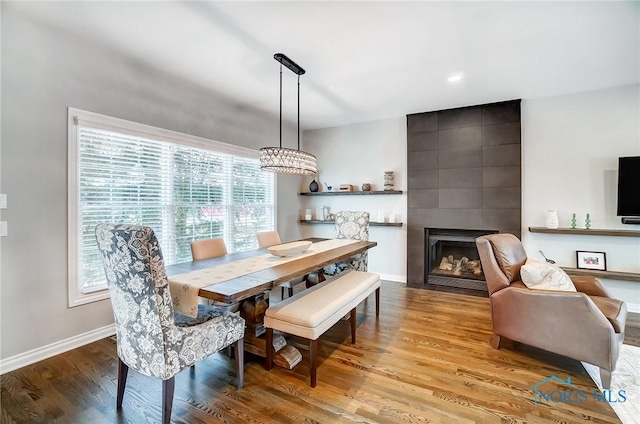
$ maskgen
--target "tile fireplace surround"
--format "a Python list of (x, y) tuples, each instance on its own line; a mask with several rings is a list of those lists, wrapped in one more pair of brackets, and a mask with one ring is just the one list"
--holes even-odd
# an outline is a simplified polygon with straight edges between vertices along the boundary
[(407, 282), (410, 287), (425, 288), (425, 228), (440, 228), (478, 230), (496, 230), (521, 236), (521, 154), (520, 99), (497, 103), (407, 115), (408, 190)]

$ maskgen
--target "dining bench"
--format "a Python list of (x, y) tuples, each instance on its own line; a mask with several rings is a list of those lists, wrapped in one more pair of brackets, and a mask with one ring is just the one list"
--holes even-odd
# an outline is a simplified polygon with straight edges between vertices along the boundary
[(375, 291), (376, 307), (376, 317), (379, 317), (380, 287), (380, 278), (378, 274), (360, 271), (351, 271), (325, 281), (290, 297), (268, 308), (265, 313), (264, 322), (266, 329), (266, 369), (271, 370), (273, 366), (274, 351), (273, 346), (273, 338), (274, 330), (298, 336), (309, 340), (310, 370), (310, 387), (316, 387), (316, 379), (318, 344), (318, 338), (348, 313), (350, 313), (351, 331), (351, 342), (356, 343), (356, 306)]

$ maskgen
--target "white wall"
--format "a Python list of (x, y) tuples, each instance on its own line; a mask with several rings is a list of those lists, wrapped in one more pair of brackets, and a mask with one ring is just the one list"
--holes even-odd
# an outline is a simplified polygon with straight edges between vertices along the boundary
[[(296, 211), (298, 217), (302, 216), (304, 209), (309, 208), (314, 209), (329, 206), (332, 213), (342, 210), (362, 210), (370, 212), (372, 220), (376, 220), (379, 209), (385, 211), (387, 219), (391, 213), (396, 214), (396, 220), (404, 223), (403, 227), (370, 227), (370, 240), (378, 242), (378, 246), (369, 251), (369, 270), (380, 273), (385, 278), (406, 282), (406, 181), (406, 117), (304, 132), (304, 147), (317, 156), (319, 172), (318, 182), (326, 191), (325, 182), (335, 189), (341, 184), (352, 184), (359, 191), (364, 182), (372, 183), (372, 190), (384, 190), (383, 179), (384, 171), (394, 171), (394, 189), (405, 191), (402, 195), (379, 195), (327, 196), (315, 197), (299, 196)], [(304, 237), (333, 237), (333, 225), (298, 225)], [(310, 178), (306, 178), (297, 190), (309, 191)]]
[[(2, 186), (0, 192), (8, 194), (8, 209), (2, 211), (2, 219), (9, 222), (9, 236), (1, 238), (2, 253), (0, 268), (2, 291), (0, 313), (2, 343), (0, 357), (4, 359), (113, 324), (112, 310), (108, 299), (70, 309), (67, 303), (67, 107), (73, 107), (254, 149), (278, 139), (277, 108), (272, 115), (266, 116), (186, 81), (178, 79), (146, 66), (135, 58), (122, 56), (106, 49), (98, 43), (70, 36), (63, 31), (39, 25), (22, 16), (16, 3), (2, 2), (2, 141), (0, 163)], [(284, 128), (290, 138), (295, 135), (295, 127), (289, 125)]]
[[(640, 238), (543, 234), (527, 232), (528, 226), (544, 226), (546, 210), (557, 208), (561, 227), (569, 227), (572, 212), (577, 214), (577, 226), (584, 228), (585, 213), (590, 213), (593, 228), (640, 229), (639, 225), (623, 225), (616, 215), (617, 171), (618, 156), (640, 156), (640, 85), (629, 86), (550, 98), (527, 100), (522, 101), (523, 191), (523, 242), (529, 255), (542, 260), (539, 249), (562, 266), (576, 267), (575, 250), (607, 252), (607, 269), (640, 273)], [(640, 282), (603, 280), (605, 284), (617, 297), (635, 305), (636, 310), (640, 305)]]

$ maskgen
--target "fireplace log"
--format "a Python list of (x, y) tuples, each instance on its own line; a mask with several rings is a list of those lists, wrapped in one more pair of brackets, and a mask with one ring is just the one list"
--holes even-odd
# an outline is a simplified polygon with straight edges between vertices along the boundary
[(447, 257), (442, 257), (441, 261), (438, 267), (439, 270), (452, 272), (453, 275), (460, 276), (464, 274), (472, 274), (476, 276), (482, 276), (482, 271), (481, 264), (479, 260), (469, 260), (469, 258), (463, 256), (461, 259), (453, 259), (452, 254)]
[(452, 271), (453, 269), (453, 264), (449, 262), (448, 258), (444, 257), (443, 257), (439, 266), (439, 269), (445, 271)]

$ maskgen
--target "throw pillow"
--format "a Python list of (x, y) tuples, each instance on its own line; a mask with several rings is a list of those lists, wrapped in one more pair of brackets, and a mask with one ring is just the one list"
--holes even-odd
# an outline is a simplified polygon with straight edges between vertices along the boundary
[(520, 271), (522, 282), (530, 289), (549, 290), (575, 292), (577, 291), (569, 276), (559, 267), (545, 262), (527, 259), (526, 263), (522, 266)]

